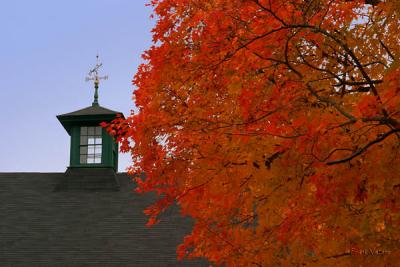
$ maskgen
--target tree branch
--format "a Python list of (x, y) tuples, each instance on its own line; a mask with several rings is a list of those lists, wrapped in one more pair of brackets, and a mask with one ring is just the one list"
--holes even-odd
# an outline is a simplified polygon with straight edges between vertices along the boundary
[(345, 158), (339, 160), (327, 162), (326, 164), (328, 165), (332, 165), (344, 163), (349, 161), (358, 156), (364, 152), (370, 147), (373, 145), (381, 142), (388, 137), (393, 134), (400, 132), (400, 128), (396, 128), (386, 133), (381, 135), (377, 138), (366, 145), (349, 156)]

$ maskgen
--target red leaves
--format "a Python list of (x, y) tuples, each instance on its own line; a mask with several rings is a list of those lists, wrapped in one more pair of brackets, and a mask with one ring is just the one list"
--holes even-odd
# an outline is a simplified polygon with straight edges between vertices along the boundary
[(400, 220), (398, 196), (393, 188), (400, 184), (398, 130), (400, 118), (399, 69), (397, 65), (399, 27), (397, 15), (391, 11), (389, 2), (367, 10), (363, 1), (317, 1), (161, 0), (152, 2), (158, 22), (153, 31), (156, 43), (142, 56), (147, 62), (140, 66), (134, 82), (137, 87), (134, 98), (139, 111), (125, 120), (117, 119), (105, 127), (122, 143), (122, 150), (131, 152), (134, 163), (131, 172), (146, 172), (146, 180), (136, 179), (140, 192), (154, 191), (163, 199), (147, 209), (150, 225), (157, 221), (157, 215), (175, 201), (181, 206), (183, 214), (194, 217), (195, 225), (191, 234), (178, 249), (179, 257), (205, 257), (219, 265), (240, 266), (273, 264), (286, 266), (313, 263), (329, 266), (357, 266), (347, 257), (334, 257), (343, 253), (349, 242), (357, 246), (369, 240), (375, 244), (390, 239), (393, 244), (400, 239), (399, 231), (388, 226)]
[[(148, 219), (148, 223), (147, 221), (146, 225), (148, 227), (154, 226), (153, 225), (158, 223), (159, 221), (156, 217), (152, 216)], [(147, 215), (150, 215), (146, 213), (146, 210), (144, 213)]]
[(356, 203), (357, 201), (362, 202), (366, 201), (368, 197), (367, 180), (363, 179), (357, 186), (357, 188), (355, 198)]
[(379, 104), (379, 102), (376, 96), (370, 95), (366, 95), (362, 97), (357, 106), (361, 114), (365, 117), (371, 117), (375, 116), (380, 113), (381, 108)]
[(253, 113), (251, 112), (250, 108), (252, 107), (252, 103), (254, 96), (255, 98), (255, 93), (250, 89), (242, 89), (242, 93), (240, 97), (239, 98), (239, 102), (241, 105), (242, 106), (244, 119), (248, 119), (249, 115)]

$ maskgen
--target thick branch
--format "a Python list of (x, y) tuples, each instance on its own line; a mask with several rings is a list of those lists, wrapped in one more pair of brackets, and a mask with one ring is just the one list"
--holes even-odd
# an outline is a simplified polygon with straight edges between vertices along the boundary
[(333, 100), (329, 98), (318, 95), (316, 91), (312, 89), (312, 87), (308, 84), (307, 83), (307, 88), (311, 93), (314, 96), (319, 100), (322, 102), (324, 102), (331, 105), (332, 106), (351, 121), (354, 122), (358, 120), (354, 117), (354, 116), (347, 112), (341, 107)]
[(400, 128), (396, 128), (386, 133), (381, 135), (377, 138), (366, 145), (349, 156), (345, 158), (339, 160), (328, 162), (327, 161), (327, 165), (332, 165), (344, 163), (349, 161), (358, 156), (364, 152), (370, 147), (373, 145), (381, 142), (388, 137), (393, 134), (400, 132)]

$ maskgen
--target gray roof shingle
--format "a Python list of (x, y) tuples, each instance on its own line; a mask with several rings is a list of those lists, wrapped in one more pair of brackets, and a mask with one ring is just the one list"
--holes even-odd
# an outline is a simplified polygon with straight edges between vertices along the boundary
[(150, 228), (145, 226), (147, 219), (142, 210), (154, 202), (155, 196), (150, 194), (140, 195), (132, 191), (135, 186), (129, 177), (125, 174), (116, 174), (121, 190), (108, 192), (100, 191), (54, 191), (55, 186), (64, 178), (64, 173), (0, 173), (0, 266), (143, 266), (147, 267), (158, 266), (208, 266), (203, 260), (178, 262), (176, 258), (176, 246), (181, 243), (184, 235), (190, 232), (192, 224), (190, 220), (181, 216), (177, 207), (173, 207), (164, 214), (160, 223)]

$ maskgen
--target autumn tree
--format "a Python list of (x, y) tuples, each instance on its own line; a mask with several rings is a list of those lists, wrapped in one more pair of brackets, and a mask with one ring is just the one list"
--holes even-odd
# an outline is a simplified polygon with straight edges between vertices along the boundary
[(122, 143), (122, 150), (131, 152), (134, 163), (131, 173), (145, 172), (146, 180), (136, 179), (141, 192), (156, 191), (161, 199), (145, 211), (150, 217), (150, 224), (155, 222), (159, 213), (175, 202), (180, 206), (183, 214), (194, 218), (195, 224), (192, 232), (178, 249), (179, 257), (205, 257), (217, 265), (236, 266), (395, 266), (400, 254), (400, 156), (400, 61), (400, 3), (396, 0), (369, 1), (357, 0), (152, 0), (151, 4), (158, 22), (152, 32), (154, 44), (143, 56), (146, 62), (138, 70), (133, 83), (139, 88), (133, 94), (139, 112), (126, 119), (113, 121), (108, 130)]

